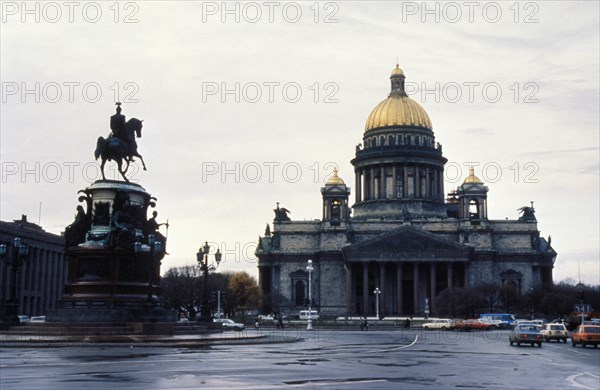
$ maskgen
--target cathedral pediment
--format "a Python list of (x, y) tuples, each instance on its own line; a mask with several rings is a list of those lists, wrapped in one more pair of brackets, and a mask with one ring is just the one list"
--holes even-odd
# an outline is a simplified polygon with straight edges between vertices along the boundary
[(424, 261), (467, 261), (472, 250), (469, 246), (454, 242), (438, 236), (432, 233), (410, 226), (402, 226), (402, 227), (356, 243), (345, 247), (342, 250), (346, 259), (350, 261), (412, 261), (420, 259)]

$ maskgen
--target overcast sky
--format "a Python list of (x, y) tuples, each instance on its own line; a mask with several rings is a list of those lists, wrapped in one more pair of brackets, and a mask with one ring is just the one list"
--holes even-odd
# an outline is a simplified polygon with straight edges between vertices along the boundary
[(476, 174), (489, 186), (488, 211), (492, 219), (518, 218), (517, 209), (534, 201), (541, 235), (548, 237), (559, 254), (555, 264), (554, 280), (575, 279), (588, 283), (600, 284), (599, 235), (599, 6), (597, 1), (505, 2), (255, 2), (138, 1), (134, 2), (3, 2), (0, 41), (2, 95), (0, 144), (2, 168), (0, 219), (8, 221), (24, 215), (56, 234), (73, 221), (78, 192), (100, 177), (93, 155), (98, 136), (107, 136), (115, 100), (123, 101), (123, 115), (144, 119), (143, 137), (137, 141), (149, 171), (135, 171), (132, 178), (158, 199), (159, 221), (169, 220), (168, 252), (162, 268), (195, 263), (195, 253), (204, 240), (217, 244), (225, 255), (221, 270), (245, 270), (257, 275), (254, 253), (257, 238), (272, 220), (276, 201), (291, 211), (294, 220), (321, 219), (321, 188), (334, 163), (354, 194), (354, 174), (350, 162), (370, 111), (389, 94), (389, 74), (398, 60), (406, 75), (409, 93), (429, 114), (448, 162), (444, 189), (449, 193), (468, 175), (467, 162), (476, 163)]

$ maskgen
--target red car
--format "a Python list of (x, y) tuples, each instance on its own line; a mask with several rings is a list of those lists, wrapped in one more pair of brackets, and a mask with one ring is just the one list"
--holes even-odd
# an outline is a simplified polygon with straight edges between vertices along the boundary
[(592, 325), (580, 325), (572, 334), (571, 338), (572, 340), (572, 344), (574, 347), (578, 344), (581, 344), (583, 348), (587, 345), (593, 345), (596, 349), (600, 343), (600, 326)]
[(469, 319), (467, 320), (456, 320), (454, 324), (454, 329), (459, 330), (465, 331), (478, 330), (485, 330), (496, 329), (497, 327), (489, 323), (481, 321), (477, 319)]

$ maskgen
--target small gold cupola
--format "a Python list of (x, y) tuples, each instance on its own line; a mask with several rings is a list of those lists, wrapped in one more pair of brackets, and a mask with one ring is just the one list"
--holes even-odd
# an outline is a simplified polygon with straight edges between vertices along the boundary
[(464, 180), (463, 184), (482, 184), (482, 182), (474, 173), (474, 169), (471, 165), (469, 172), (469, 176)]
[(326, 183), (326, 185), (345, 185), (345, 183), (338, 175), (338, 169), (336, 168), (334, 168), (332, 176), (330, 177)]

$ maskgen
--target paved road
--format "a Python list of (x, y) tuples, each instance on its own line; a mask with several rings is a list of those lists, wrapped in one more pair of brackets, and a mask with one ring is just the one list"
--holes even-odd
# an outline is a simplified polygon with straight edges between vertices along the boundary
[(312, 333), (304, 331), (285, 331), (304, 337), (302, 342), (283, 344), (244, 345), (225, 345), (199, 349), (185, 349), (150, 347), (81, 346), (62, 348), (19, 349), (9, 348), (0, 349), (0, 389), (61, 389), (188, 389), (211, 388), (226, 389), (310, 388), (369, 389), (373, 388), (416, 389), (430, 388), (441, 389), (600, 389), (600, 348), (574, 348), (569, 344), (545, 343), (542, 348), (509, 346), (507, 332), (477, 332), (367, 331), (335, 331), (319, 330)]

